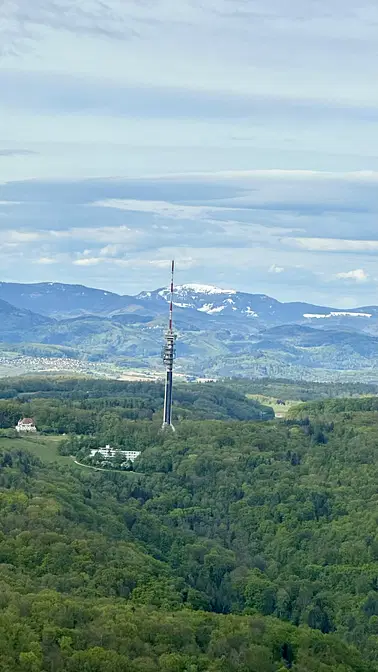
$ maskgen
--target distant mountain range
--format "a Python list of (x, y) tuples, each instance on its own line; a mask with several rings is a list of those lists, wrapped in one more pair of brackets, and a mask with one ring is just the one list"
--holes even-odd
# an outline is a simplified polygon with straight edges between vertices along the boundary
[[(357, 319), (359, 329), (378, 320), (378, 306), (370, 306), (346, 310), (298, 302), (284, 303), (265, 295), (247, 293), (194, 283), (182, 285), (175, 288), (174, 302), (177, 314), (182, 317), (183, 311), (192, 316), (194, 311), (210, 316), (222, 318), (232, 318), (253, 319), (256, 327), (293, 323), (326, 326), (330, 323), (339, 325), (355, 327)], [(140, 293), (136, 296), (120, 295), (112, 292), (75, 285), (59, 283), (46, 283), (28, 284), (0, 282), (0, 299), (22, 309), (59, 319), (84, 315), (101, 315), (107, 317), (117, 314), (130, 313), (158, 315), (164, 314), (169, 296), (169, 288), (164, 288)]]
[[(341, 325), (355, 327), (358, 319), (358, 328), (362, 328), (378, 319), (378, 307), (368, 307), (344, 310), (298, 302), (282, 303), (271, 297), (259, 294), (252, 294), (217, 288), (213, 286), (196, 284), (185, 284), (177, 287), (175, 291), (175, 306), (187, 310), (195, 310), (213, 316), (230, 319), (253, 319), (255, 326), (270, 326), (282, 324), (313, 324), (317, 326)], [(155, 302), (160, 298), (169, 300), (169, 289), (165, 288), (151, 292), (144, 292), (135, 297), (139, 300)]]
[[(269, 375), (323, 379), (362, 371), (378, 382), (378, 306), (369, 306), (347, 310), (298, 302), (284, 303), (265, 295), (248, 293), (206, 285), (185, 284), (174, 289), (175, 324), (179, 333), (177, 368), (191, 373), (223, 376), (236, 375)], [(62, 353), (93, 361), (112, 361), (120, 365), (155, 367), (159, 365), (163, 331), (166, 327), (169, 290), (164, 288), (143, 292), (134, 297), (82, 286), (57, 283), (22, 284), (2, 282), (0, 286), (0, 339), (5, 346), (48, 355)]]

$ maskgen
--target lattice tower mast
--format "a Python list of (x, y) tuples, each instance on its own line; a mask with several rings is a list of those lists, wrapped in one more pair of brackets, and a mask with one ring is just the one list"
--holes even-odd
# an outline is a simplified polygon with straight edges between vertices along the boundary
[(174, 428), (172, 424), (172, 403), (173, 381), (173, 366), (175, 355), (175, 347), (176, 335), (173, 330), (173, 307), (174, 285), (174, 277), (175, 263), (173, 259), (171, 267), (170, 303), (169, 306), (169, 322), (168, 329), (165, 335), (165, 344), (163, 350), (163, 359), (166, 369), (165, 395), (164, 400), (163, 429), (170, 427), (174, 432)]

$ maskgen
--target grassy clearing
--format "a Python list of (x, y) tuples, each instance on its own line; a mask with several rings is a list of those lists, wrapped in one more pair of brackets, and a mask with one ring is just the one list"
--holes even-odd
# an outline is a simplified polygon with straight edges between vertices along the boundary
[(112, 473), (121, 473), (130, 478), (141, 476), (136, 472), (121, 471), (114, 469), (101, 469), (76, 462), (72, 457), (59, 455), (58, 447), (63, 438), (62, 436), (53, 436), (35, 435), (33, 436), (12, 438), (0, 437), (0, 450), (21, 450), (30, 452), (44, 462), (52, 462), (82, 470), (89, 470), (102, 471)]
[(272, 407), (276, 416), (280, 417), (281, 416), (285, 417), (289, 410), (294, 406), (302, 402), (300, 402), (293, 400), (285, 400), (285, 405), (278, 404), (277, 401), (278, 401), (277, 397), (272, 397), (266, 396), (259, 394), (246, 394), (247, 398), (255, 400), (265, 405)]
[(69, 457), (61, 456), (58, 451), (59, 444), (62, 440), (62, 437), (58, 436), (48, 436), (36, 435), (38, 436), (15, 438), (6, 438), (0, 437), (0, 449), (13, 450), (24, 450), (30, 452), (45, 462), (56, 462), (67, 466), (68, 464), (73, 465), (73, 460)]

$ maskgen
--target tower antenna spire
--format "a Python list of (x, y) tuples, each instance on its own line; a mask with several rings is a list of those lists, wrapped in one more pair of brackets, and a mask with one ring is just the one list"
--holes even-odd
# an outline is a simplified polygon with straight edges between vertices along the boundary
[(169, 331), (173, 331), (173, 307), (174, 285), (174, 276), (175, 264), (174, 260), (172, 260), (171, 271), (171, 275), (170, 296), (170, 302), (169, 323)]
[(164, 401), (163, 424), (163, 429), (170, 427), (174, 432), (174, 428), (172, 422), (172, 403), (173, 381), (173, 365), (175, 354), (175, 347), (176, 335), (173, 330), (173, 309), (174, 287), (174, 279), (175, 263), (172, 259), (171, 270), (170, 301), (169, 308), (169, 320), (168, 329), (165, 335), (165, 344), (163, 350), (163, 361), (166, 367), (166, 376)]

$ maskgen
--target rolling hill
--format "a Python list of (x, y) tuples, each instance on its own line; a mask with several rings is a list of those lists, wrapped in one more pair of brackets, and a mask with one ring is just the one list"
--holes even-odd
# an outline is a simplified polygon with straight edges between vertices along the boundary
[(14, 306), (4, 300), (0, 300), (0, 339), (4, 341), (10, 340), (14, 342), (22, 341), (24, 334), (28, 334), (35, 328), (45, 328), (54, 323), (52, 319), (33, 312), (30, 310)]
[[(378, 653), (377, 626), (378, 610), (377, 462), (376, 458), (378, 397), (332, 399), (291, 406), (285, 422), (245, 422), (231, 418), (244, 398), (218, 386), (182, 386), (182, 399), (195, 415), (177, 422), (175, 434), (162, 432), (152, 412), (163, 403), (163, 386), (141, 385), (128, 386), (118, 381), (23, 379), (9, 381), (11, 398), (0, 399), (0, 568), (1, 602), (0, 627), (1, 669), (7, 672), (259, 672), (377, 672)], [(132, 471), (118, 471), (115, 464), (101, 472), (84, 466), (93, 445), (104, 445), (105, 436), (117, 447), (137, 447), (140, 453)], [(12, 429), (21, 406), (36, 415), (39, 424), (53, 433), (50, 437), (16, 438)], [(197, 420), (197, 393), (217, 399), (226, 419)], [(79, 458), (76, 466), (69, 455)]]
[[(175, 324), (179, 337), (177, 343), (178, 366), (182, 371), (197, 375), (226, 376), (284, 376), (324, 380), (345, 375), (349, 372), (358, 377), (363, 372), (369, 373), (369, 380), (378, 380), (378, 307), (343, 310), (303, 303), (282, 303), (267, 296), (250, 294), (193, 284), (178, 286), (175, 292)], [(168, 294), (166, 288), (143, 293), (134, 297), (73, 285), (46, 283), (31, 285), (0, 283), (0, 340), (16, 349), (27, 344), (39, 344), (48, 357), (50, 347), (69, 349), (71, 356), (91, 361), (106, 361), (128, 366), (131, 360), (137, 365), (155, 368), (160, 365), (160, 356), (163, 334), (166, 327)]]

